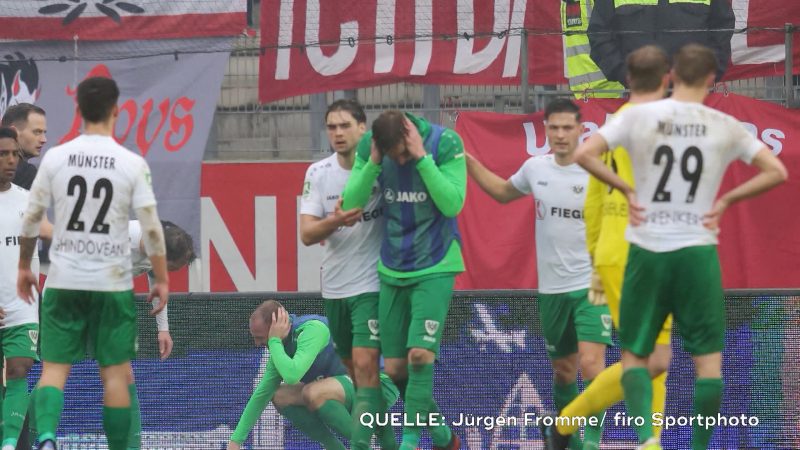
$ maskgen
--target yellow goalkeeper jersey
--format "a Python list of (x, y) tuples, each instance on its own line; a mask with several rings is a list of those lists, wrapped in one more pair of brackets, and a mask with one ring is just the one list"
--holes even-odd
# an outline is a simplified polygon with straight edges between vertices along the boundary
[[(587, 233), (587, 246), (595, 267), (600, 266), (618, 266), (623, 267), (626, 263), (629, 245), (625, 238), (625, 230), (628, 224), (628, 202), (624, 194), (590, 175), (584, 209), (584, 217)], [(625, 148), (620, 146), (610, 150), (603, 155), (603, 161), (628, 184), (635, 187), (632, 167), (629, 155)], [(625, 109), (631, 105), (626, 103), (618, 111)]]

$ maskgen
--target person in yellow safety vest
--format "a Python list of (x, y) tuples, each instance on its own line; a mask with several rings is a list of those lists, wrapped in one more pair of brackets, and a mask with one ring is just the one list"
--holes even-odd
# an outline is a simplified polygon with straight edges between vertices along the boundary
[(578, 99), (588, 96), (602, 98), (620, 98), (625, 87), (621, 83), (607, 80), (603, 73), (596, 63), (591, 59), (589, 38), (586, 33), (589, 25), (594, 0), (561, 0), (561, 26), (564, 33), (565, 73), (569, 81), (570, 88)]
[(659, 46), (671, 57), (686, 44), (697, 43), (712, 49), (717, 57), (717, 80), (721, 79), (729, 63), (731, 55), (731, 39), (735, 22), (735, 16), (729, 0), (595, 0), (587, 31), (591, 50), (590, 54), (607, 79), (626, 84), (625, 58), (633, 51), (645, 45), (653, 44)]

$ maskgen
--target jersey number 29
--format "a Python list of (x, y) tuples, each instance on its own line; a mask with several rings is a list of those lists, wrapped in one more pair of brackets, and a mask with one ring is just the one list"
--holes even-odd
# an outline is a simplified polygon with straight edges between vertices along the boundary
[[(701, 150), (694, 146), (690, 146), (684, 152), (681, 158), (680, 168), (683, 179), (691, 183), (689, 191), (686, 198), (686, 203), (693, 203), (700, 180), (703, 167), (703, 158)], [(671, 202), (671, 193), (665, 189), (670, 176), (675, 158), (672, 148), (666, 145), (661, 145), (656, 150), (653, 162), (656, 166), (661, 165), (662, 159), (666, 159), (664, 166), (664, 170), (660, 178), (652, 200), (654, 202)], [(690, 169), (689, 162), (690, 159), (695, 159), (694, 169)]]

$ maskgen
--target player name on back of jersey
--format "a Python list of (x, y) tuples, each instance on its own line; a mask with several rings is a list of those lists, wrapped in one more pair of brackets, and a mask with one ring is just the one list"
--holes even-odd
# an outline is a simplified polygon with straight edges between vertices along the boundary
[(106, 241), (96, 241), (80, 239), (76, 240), (67, 238), (63, 238), (54, 243), (54, 250), (58, 252), (74, 253), (86, 255), (101, 255), (104, 257), (109, 257), (124, 256), (130, 254), (130, 248), (127, 243), (123, 244)]
[(102, 155), (86, 155), (82, 153), (78, 153), (69, 155), (68, 162), (69, 167), (89, 168), (96, 169), (104, 169), (115, 170), (115, 157)]
[(707, 125), (694, 123), (684, 124), (678, 124), (671, 122), (658, 121), (657, 133), (667, 136), (688, 137), (705, 137), (707, 133)]

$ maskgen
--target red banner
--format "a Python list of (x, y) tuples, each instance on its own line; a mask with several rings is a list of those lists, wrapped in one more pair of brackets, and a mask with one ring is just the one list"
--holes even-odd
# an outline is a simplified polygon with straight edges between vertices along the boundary
[(246, 28), (246, 0), (204, 0), (182, 1), (138, 0), (91, 2), (72, 0), (44, 0), (34, 1), (0, 0), (0, 39), (37, 40), (95, 40), (99, 41), (118, 40), (168, 39), (197, 37), (234, 36), (239, 34)]
[[(800, 233), (800, 215), (791, 207), (800, 195), (800, 149), (790, 144), (800, 140), (800, 112), (740, 96), (711, 95), (706, 103), (739, 119), (780, 157), (789, 170), (791, 180), (767, 194), (730, 207), (723, 219), (719, 250), (723, 271), (723, 283), (726, 288), (797, 288), (800, 282)], [(470, 179), (466, 205), (459, 219), (468, 271), (457, 279), (457, 289), (508, 289), (533, 288), (537, 286), (534, 231), (534, 211), (532, 198), (521, 199), (508, 205), (499, 205), (486, 194)], [(543, 113), (520, 115), (469, 112), (459, 114), (456, 129), (464, 140), (466, 149), (495, 173), (505, 178), (514, 173), (529, 156), (550, 152), (544, 133)], [(618, 108), (621, 102), (613, 100), (593, 100), (581, 105), (586, 137), (604, 123), (607, 116)], [(722, 184), (722, 193), (754, 175), (754, 169), (738, 161), (730, 167)]]
[[(528, 30), (529, 83), (534, 84), (565, 84), (563, 64), (564, 56), (560, 20), (560, 0), (461, 0), (457, 1), (381, 0), (374, 2), (347, 0), (324, 2), (317, 0), (261, 0), (261, 42), (264, 49), (260, 61), (260, 101), (267, 102), (292, 96), (341, 89), (350, 89), (403, 81), (428, 84), (507, 85), (520, 83), (521, 28)], [(783, 74), (783, 33), (779, 31), (752, 31), (734, 35), (732, 42), (732, 61), (725, 78), (732, 79)], [(783, 0), (731, 0), (736, 16), (736, 29), (783, 28), (785, 22), (800, 23), (800, 8), (788, 8)], [(794, 35), (795, 73), (800, 73), (800, 31)]]

